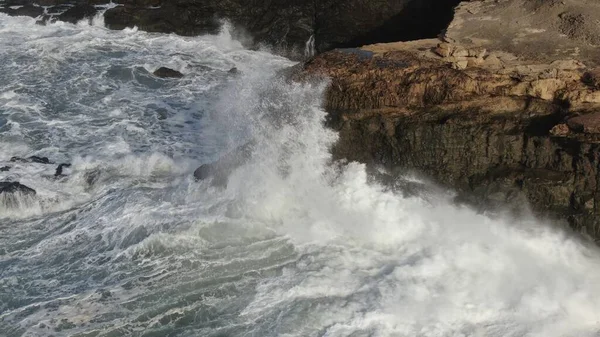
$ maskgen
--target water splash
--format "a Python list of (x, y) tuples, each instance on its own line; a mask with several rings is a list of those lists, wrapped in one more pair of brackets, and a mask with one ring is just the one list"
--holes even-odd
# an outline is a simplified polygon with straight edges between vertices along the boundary
[(315, 36), (316, 35), (312, 34), (307, 41), (305, 45), (304, 56), (307, 58), (313, 57), (316, 53), (315, 40)]
[[(531, 219), (491, 219), (466, 208), (456, 208), (442, 196), (426, 200), (416, 197), (406, 198), (370, 180), (363, 164), (332, 163), (329, 149), (339, 136), (323, 126), (322, 98), (327, 83), (309, 84), (289, 83), (278, 77), (278, 71), (294, 63), (267, 53), (246, 51), (224, 31), (221, 35), (193, 38), (145, 33), (135, 30), (109, 31), (99, 26), (56, 24), (40, 27), (28, 19), (0, 16), (0, 54), (3, 59), (19, 59), (20, 63), (0, 65), (0, 117), (8, 122), (0, 135), (2, 156), (41, 154), (73, 163), (73, 174), (63, 180), (49, 180), (41, 167), (17, 167), (11, 174), (40, 191), (76, 201), (65, 208), (44, 210), (43, 216), (5, 217), (0, 224), (0, 334), (36, 336), (132, 335), (227, 336), (597, 336), (600, 329), (600, 255), (597, 249)], [(189, 179), (196, 164), (210, 162), (249, 140), (256, 144), (250, 160), (232, 171), (225, 188)], [(148, 71), (164, 64), (176, 66), (187, 74), (180, 82), (153, 79)], [(91, 187), (85, 173), (100, 172)], [(226, 71), (234, 66), (241, 71), (233, 76)]]

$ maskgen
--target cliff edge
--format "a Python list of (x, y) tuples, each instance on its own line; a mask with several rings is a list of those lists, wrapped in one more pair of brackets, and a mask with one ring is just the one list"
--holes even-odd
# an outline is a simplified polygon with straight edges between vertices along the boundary
[[(600, 71), (596, 66), (600, 51), (596, 46), (598, 23), (592, 18), (600, 18), (600, 5), (589, 1), (527, 1), (523, 0), (493, 1), (467, 1), (457, 7), (454, 20), (440, 39), (370, 45), (359, 48), (339, 49), (322, 54), (305, 63), (295, 75), (296, 79), (305, 80), (315, 77), (328, 77), (331, 81), (325, 102), (332, 126), (340, 131), (340, 140), (334, 149), (334, 156), (384, 166), (391, 172), (419, 171), (440, 183), (461, 191), (457, 199), (482, 208), (507, 206), (518, 212), (527, 203), (536, 213), (567, 220), (572, 229), (600, 240), (600, 195), (599, 191), (600, 139)], [(567, 29), (562, 23), (566, 16), (584, 15), (583, 25), (576, 23)]]

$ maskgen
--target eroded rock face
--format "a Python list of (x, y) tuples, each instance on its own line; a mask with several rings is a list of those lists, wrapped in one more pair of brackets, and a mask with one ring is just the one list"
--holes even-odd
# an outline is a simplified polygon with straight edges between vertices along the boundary
[(311, 0), (243, 1), (239, 0), (225, 1), (186, 1), (130, 0), (121, 2), (125, 5), (107, 11), (105, 17), (107, 26), (117, 29), (135, 25), (144, 30), (160, 32), (173, 32), (183, 35), (192, 35), (217, 32), (221, 24), (219, 19), (228, 19), (246, 38), (250, 37), (256, 42), (273, 46), (278, 50), (302, 55), (307, 49), (307, 42), (313, 37), (315, 51), (320, 52), (339, 46), (388, 41), (393, 41), (436, 36), (451, 21), (453, 8), (459, 0), (403, 0), (381, 1), (351, 0)]
[[(274, 48), (274, 51), (298, 58), (325, 51), (336, 47), (355, 46), (380, 42), (403, 41), (437, 36), (451, 21), (454, 8), (461, 0), (274, 0), (227, 0), (116, 0), (117, 6), (105, 12), (105, 22), (108, 27), (114, 29), (137, 26), (140, 30), (185, 35), (195, 35), (219, 32), (224, 18), (232, 23), (236, 36), (248, 46), (266, 45)], [(110, 3), (105, 0), (84, 1), (80, 0), (36, 0), (32, 6), (29, 0), (7, 0), (3, 11), (11, 15), (27, 15), (37, 17), (43, 13), (42, 5), (60, 7), (63, 14), (44, 19), (74, 22), (91, 17), (97, 12), (93, 5)], [(7, 7), (27, 3), (26, 8), (14, 10)]]
[(329, 124), (340, 132), (340, 140), (333, 150), (335, 157), (386, 166), (392, 172), (417, 171), (444, 185), (457, 189), (460, 194), (457, 201), (465, 201), (478, 207), (506, 206), (519, 210), (528, 202), (535, 212), (568, 220), (572, 228), (600, 239), (600, 194), (598, 189), (600, 157), (600, 93), (584, 76), (589, 70), (583, 62), (571, 59), (557, 60), (530, 60), (502, 51), (435, 40), (422, 40), (412, 42), (384, 44), (327, 52), (298, 67), (294, 79), (307, 80), (316, 77), (329, 77), (331, 82), (326, 95), (325, 104), (330, 116)]

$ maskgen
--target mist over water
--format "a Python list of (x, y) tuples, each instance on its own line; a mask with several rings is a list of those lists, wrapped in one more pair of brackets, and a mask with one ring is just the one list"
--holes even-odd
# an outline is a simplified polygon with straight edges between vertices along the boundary
[[(0, 181), (14, 180), (38, 190), (37, 201), (15, 208), (0, 207), (0, 335), (13, 336), (504, 336), (600, 336), (600, 253), (594, 248), (558, 230), (529, 219), (490, 218), (470, 210), (453, 206), (445, 195), (406, 198), (370, 180), (363, 165), (356, 163), (332, 163), (329, 151), (338, 134), (323, 127), (322, 97), (326, 84), (287, 83), (276, 73), (294, 63), (263, 51), (248, 51), (230, 37), (226, 27), (220, 35), (193, 38), (140, 32), (136, 30), (112, 31), (103, 28), (101, 16), (91, 25), (58, 23), (39, 27), (32, 19), (0, 16), (0, 166), (13, 166), (9, 172), (0, 172)], [(194, 182), (190, 175), (198, 165), (209, 162), (249, 141), (255, 142), (250, 160), (232, 172), (226, 187), (213, 186), (210, 181)], [(33, 155), (46, 156), (56, 163), (73, 163), (67, 176), (54, 178), (55, 165), (9, 162), (10, 157)], [(184, 72), (184, 79), (162, 80), (150, 73), (162, 65)], [(240, 70), (239, 74), (228, 73), (233, 66)]]

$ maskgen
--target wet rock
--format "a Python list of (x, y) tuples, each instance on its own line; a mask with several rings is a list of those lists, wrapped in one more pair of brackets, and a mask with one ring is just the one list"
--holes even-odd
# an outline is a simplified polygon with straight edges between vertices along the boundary
[(247, 162), (250, 158), (255, 145), (256, 144), (252, 141), (239, 147), (212, 163), (204, 164), (199, 167), (194, 171), (193, 175), (196, 181), (211, 179), (212, 184), (216, 186), (223, 186), (227, 185), (227, 181), (230, 174), (237, 168)]
[(0, 12), (7, 14), (11, 16), (21, 16), (38, 17), (44, 13), (44, 8), (30, 4), (26, 4), (18, 7), (16, 5), (14, 8), (8, 7), (0, 8)]
[(36, 196), (37, 192), (33, 189), (18, 182), (0, 182), (0, 207), (13, 208), (17, 208), (28, 203)]
[(161, 67), (152, 73), (154, 75), (161, 78), (182, 78), (184, 75), (180, 72), (169, 68), (163, 67)]
[(54, 176), (56, 177), (60, 177), (64, 175), (63, 172), (64, 169), (66, 168), (70, 168), (71, 166), (71, 164), (69, 163), (61, 163), (56, 169)]
[(234, 67), (232, 68), (227, 72), (231, 74), (237, 74), (241, 72), (237, 69), (239, 68)]
[(0, 182), (0, 194), (5, 193), (15, 193), (19, 192), (28, 195), (35, 195), (36, 191), (35, 190), (17, 182)]
[(72, 7), (57, 17), (59, 20), (75, 24), (80, 21), (84, 19), (91, 19), (96, 15), (98, 11), (95, 6), (90, 5), (86, 4), (82, 4), (80, 5), (76, 5)]
[[(384, 1), (344, 0), (312, 0), (254, 1), (250, 4), (243, 0), (224, 1), (210, 0), (200, 2), (156, 0), (128, 0), (121, 6), (108, 10), (105, 15), (105, 23), (109, 28), (118, 29), (136, 26), (143, 30), (157, 32), (176, 33), (182, 35), (195, 35), (219, 32), (222, 19), (227, 19), (233, 24), (235, 36), (250, 46), (265, 44), (273, 46), (275, 51), (299, 58), (313, 55), (304, 53), (308, 50), (321, 52), (338, 47), (357, 46), (372, 43), (435, 37), (445, 28), (452, 18), (454, 7), (461, 1), (457, 0), (400, 0)], [(313, 44), (308, 46), (310, 40)]]
[[(501, 29), (526, 2), (510, 1), (484, 1), (464, 2), (457, 11), (457, 17), (442, 40), (436, 39), (373, 45), (323, 53), (290, 71), (290, 77), (297, 80), (330, 79), (324, 104), (328, 114), (328, 125), (339, 131), (339, 140), (332, 150), (334, 158), (362, 162), (372, 166), (382, 166), (389, 172), (420, 172), (435, 182), (458, 191), (457, 203), (464, 202), (481, 210), (505, 207), (520, 214), (530, 206), (533, 212), (568, 222), (573, 229), (600, 241), (600, 94), (595, 65), (600, 58), (600, 50), (589, 46), (586, 39), (557, 38), (560, 43), (545, 45), (546, 39), (558, 34), (554, 26), (536, 33), (511, 28)], [(480, 21), (471, 18), (482, 16), (499, 17), (483, 29)], [(581, 55), (567, 53), (565, 47), (581, 45)], [(533, 13), (525, 20), (542, 28), (548, 23), (532, 21), (539, 14)], [(479, 14), (466, 14), (464, 9), (479, 7)], [(590, 4), (592, 12), (600, 9), (600, 3), (582, 2)], [(557, 47), (562, 51), (543, 53), (538, 50)], [(555, 8), (546, 8), (546, 1), (537, 4), (551, 13)], [(503, 32), (501, 40), (493, 38), (499, 31)], [(511, 31), (518, 49), (512, 44)]]
[(28, 163), (52, 164), (54, 164), (46, 157), (32, 156), (27, 158), (17, 157), (15, 156), (10, 159), (11, 162)]
[(4, 167), (0, 167), (0, 172), (8, 172), (11, 168), (12, 167), (6, 166), (2, 166)]

